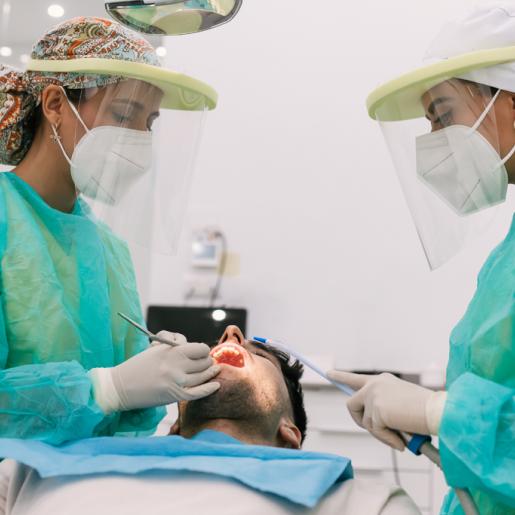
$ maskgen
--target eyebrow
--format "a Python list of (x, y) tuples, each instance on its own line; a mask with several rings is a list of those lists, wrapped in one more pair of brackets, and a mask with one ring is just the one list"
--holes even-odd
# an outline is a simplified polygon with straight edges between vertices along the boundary
[(144, 105), (137, 101), (132, 100), (128, 99), (114, 99), (110, 102), (113, 103), (119, 103), (130, 104), (130, 106), (141, 111), (142, 110), (144, 109)]

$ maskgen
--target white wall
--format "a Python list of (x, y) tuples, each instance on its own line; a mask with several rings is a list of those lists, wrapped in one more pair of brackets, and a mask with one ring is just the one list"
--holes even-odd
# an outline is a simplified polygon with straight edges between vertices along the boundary
[[(445, 367), (450, 330), (463, 313), (474, 289), (476, 275), (491, 246), (506, 232), (511, 214), (507, 207), (497, 229), (478, 246), (435, 273), (429, 271), (378, 127), (366, 116), (365, 97), (377, 84), (417, 65), (427, 45), (443, 21), (470, 5), (470, 0), (436, 0), (421, 2), (405, 0), (347, 2), (341, 1), (246, 0), (239, 16), (226, 27), (199, 35), (168, 39), (168, 66), (210, 82), (220, 92), (219, 108), (209, 115), (194, 183), (186, 227), (215, 224), (226, 232), (231, 250), (241, 256), (241, 276), (227, 279), (222, 290), (224, 304), (249, 308), (249, 332), (281, 338), (307, 353), (335, 355), (342, 366), (419, 371), (432, 361)], [(191, 235), (186, 228), (178, 257), (154, 259), (150, 303), (181, 304)]]

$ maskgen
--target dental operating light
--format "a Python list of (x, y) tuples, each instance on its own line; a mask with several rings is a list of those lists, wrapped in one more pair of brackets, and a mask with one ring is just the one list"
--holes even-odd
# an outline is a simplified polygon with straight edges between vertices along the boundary
[(126, 0), (122, 1), (109, 1), (104, 4), (109, 15), (125, 26), (143, 33), (159, 35), (178, 35), (189, 34), (204, 31), (226, 23), (235, 17), (239, 10), (243, 0)]

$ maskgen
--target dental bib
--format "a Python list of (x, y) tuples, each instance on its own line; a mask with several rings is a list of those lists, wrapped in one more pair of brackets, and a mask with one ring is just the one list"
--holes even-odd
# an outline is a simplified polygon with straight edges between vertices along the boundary
[(333, 455), (265, 446), (247, 445), (221, 432), (206, 430), (189, 439), (178, 436), (143, 438), (126, 438), (114, 437), (86, 439), (55, 447), (37, 441), (10, 439), (0, 439), (0, 456), (13, 459), (35, 469), (42, 478), (62, 476), (89, 476), (97, 474), (136, 474), (148, 471), (186, 471), (213, 475), (235, 481), (255, 490), (275, 495), (294, 503), (312, 508), (335, 484), (354, 477), (350, 459)]

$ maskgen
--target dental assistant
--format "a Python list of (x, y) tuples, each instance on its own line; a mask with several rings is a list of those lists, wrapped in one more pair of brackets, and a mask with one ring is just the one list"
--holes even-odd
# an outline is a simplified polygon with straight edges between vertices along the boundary
[[(391, 153), (426, 256), (432, 269), (441, 266), (493, 220), (499, 205), (505, 202), (509, 184), (515, 183), (515, 2), (503, 1), (476, 8), (468, 17), (446, 24), (427, 53), (431, 64), (395, 79), (374, 91), (368, 99), (369, 115), (380, 123)], [(332, 371), (330, 377), (359, 390), (348, 402), (348, 408), (355, 421), (382, 441), (401, 451), (405, 446), (396, 431), (438, 435), (443, 471), (450, 487), (469, 488), (482, 515), (515, 514), (515, 220), (506, 238), (493, 251), (479, 274), (476, 292), (464, 316), (451, 334), (446, 392), (434, 392), (386, 374), (371, 376)], [(455, 493), (450, 491), (440, 513), (463, 514)]]
[[(149, 341), (116, 314), (122, 312), (142, 323), (143, 319), (130, 253), (123, 237), (134, 235), (137, 242), (158, 227), (156, 219), (146, 215), (152, 205), (171, 206), (174, 193), (167, 185), (174, 173), (186, 175), (190, 170), (169, 168), (163, 178), (152, 164), (152, 127), (156, 118), (174, 110), (184, 113), (178, 119), (194, 118), (184, 126), (178, 154), (196, 146), (202, 114), (216, 106), (216, 94), (207, 84), (162, 68), (152, 46), (138, 35), (110, 20), (80, 17), (65, 22), (48, 32), (35, 44), (25, 73), (0, 65), (0, 162), (15, 168), (0, 175), (0, 437), (35, 439), (56, 445), (71, 439), (100, 435), (150, 433), (165, 412), (161, 406), (180, 400), (201, 398), (214, 392), (220, 385), (210, 381), (217, 372), (205, 344), (187, 343), (174, 347), (162, 344), (149, 347)], [(190, 147), (186, 144), (188, 134), (193, 139)], [(184, 157), (184, 162), (192, 162), (191, 155)]]

